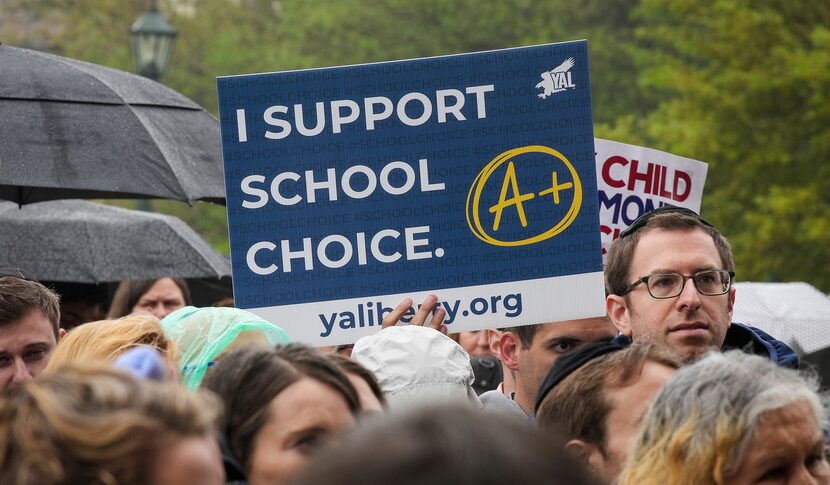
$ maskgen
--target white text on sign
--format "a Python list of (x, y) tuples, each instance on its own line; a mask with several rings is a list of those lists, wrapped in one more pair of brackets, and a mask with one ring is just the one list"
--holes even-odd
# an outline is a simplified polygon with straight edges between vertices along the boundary
[[(307, 126), (303, 104), (294, 104), (292, 109), (285, 105), (272, 105), (263, 112), (263, 121), (275, 130), (267, 130), (261, 135), (268, 139), (277, 140), (286, 138), (295, 131), (303, 136), (312, 137), (327, 132), (337, 134), (341, 133), (344, 126), (354, 123), (363, 118), (363, 125), (367, 131), (374, 130), (378, 122), (390, 119), (393, 115), (403, 124), (411, 127), (423, 125), (432, 119), (434, 111), (438, 123), (446, 123), (450, 116), (459, 121), (464, 121), (473, 113), (464, 114), (468, 94), (474, 98), (476, 119), (487, 118), (485, 94), (495, 89), (493, 84), (466, 87), (463, 92), (458, 89), (448, 89), (436, 90), (432, 97), (419, 92), (412, 92), (405, 94), (394, 102), (388, 97), (378, 96), (363, 98), (362, 107), (357, 101), (347, 99), (325, 102), (319, 101), (315, 103), (315, 126)], [(238, 142), (247, 142), (249, 136), (245, 109), (236, 109)], [(420, 113), (412, 117), (413, 112)]]
[[(270, 194), (274, 201), (283, 206), (296, 205), (304, 200), (308, 203), (315, 203), (317, 199), (317, 192), (321, 190), (328, 201), (337, 201), (341, 192), (351, 199), (365, 199), (375, 192), (378, 186), (389, 195), (402, 195), (414, 188), (417, 180), (421, 192), (439, 191), (445, 188), (445, 183), (431, 183), (429, 179), (428, 159), (420, 159), (418, 163), (418, 175), (410, 164), (402, 161), (393, 161), (382, 168), (378, 176), (371, 167), (363, 165), (354, 165), (345, 170), (338, 179), (336, 168), (327, 168), (325, 176), (317, 175), (311, 170), (306, 170), (303, 176), (295, 172), (283, 172), (276, 175), (271, 181), (268, 192), (261, 186), (267, 182), (266, 176), (259, 174), (249, 175), (242, 180), (241, 189), (243, 193), (256, 198), (255, 200), (243, 200), (242, 207), (248, 209), (258, 209), (264, 207), (268, 202)], [(396, 186), (390, 179), (398, 171), (403, 177), (403, 181)], [(305, 192), (305, 200), (300, 193), (304, 184)], [(356, 178), (360, 181), (356, 184), (352, 181)], [(299, 182), (303, 178), (305, 184)]]

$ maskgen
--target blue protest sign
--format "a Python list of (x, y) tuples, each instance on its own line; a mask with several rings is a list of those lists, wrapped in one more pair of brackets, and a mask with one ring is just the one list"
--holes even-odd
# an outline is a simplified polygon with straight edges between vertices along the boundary
[(436, 292), (446, 310), (450, 332), (592, 317), (603, 314), (604, 303), (589, 79), (586, 41), (582, 41), (404, 61), (218, 78), (218, 85), (235, 300), (238, 307), (250, 310), (283, 327), (293, 339), (320, 345), (348, 343), (377, 330), (383, 317), (406, 295), (418, 302), (429, 292)]

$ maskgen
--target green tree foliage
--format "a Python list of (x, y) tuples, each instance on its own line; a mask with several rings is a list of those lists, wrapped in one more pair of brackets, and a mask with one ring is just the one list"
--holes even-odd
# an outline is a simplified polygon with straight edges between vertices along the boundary
[(609, 122), (622, 113), (629, 112), (633, 106), (650, 106), (631, 80), (634, 74), (631, 70), (634, 25), (628, 17), (636, 2), (632, 0), (590, 1), (575, 9), (573, 3), (561, 0), (545, 1), (516, 0), (490, 1), (468, 0), (447, 1), (443, 0), (323, 0), (313, 2), (295, 0), (283, 2), (285, 40), (293, 47), (283, 59), (287, 68), (314, 67), (411, 58), (521, 46), (585, 38), (589, 39), (595, 119), (600, 122)]
[(705, 161), (710, 165), (703, 212), (729, 236), (734, 248), (739, 278), (746, 280), (803, 280), (830, 291), (830, 166), (827, 162), (830, 146), (830, 3), (817, 0), (794, 2), (771, 0), (748, 2), (716, 0), (701, 1), (643, 0), (636, 13), (641, 88), (658, 92), (663, 101), (642, 120), (620, 119), (613, 136), (617, 139), (626, 139)]
[[(830, 5), (826, 0), (757, 0), (588, 0), (576, 3), (563, 0), (159, 0), (159, 7), (180, 32), (165, 83), (217, 115), (216, 76), (308, 68), (429, 56), (587, 38), (589, 43), (595, 128), (598, 136), (657, 148), (710, 163), (703, 213), (727, 233), (735, 249), (740, 280), (803, 280), (830, 291), (830, 150)], [(149, 6), (149, 0), (4, 0), (0, 5), (0, 41), (37, 48), (131, 71), (132, 67), (125, 34), (132, 23)], [(221, 249), (228, 250), (224, 208), (200, 203), (191, 208), (178, 203), (155, 201), (154, 208), (180, 216)]]

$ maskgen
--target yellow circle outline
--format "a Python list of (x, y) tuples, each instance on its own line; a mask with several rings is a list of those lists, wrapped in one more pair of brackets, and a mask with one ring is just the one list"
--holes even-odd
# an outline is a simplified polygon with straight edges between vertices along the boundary
[[(581, 181), (576, 170), (567, 158), (558, 151), (548, 147), (537, 145), (533, 145), (511, 149), (501, 154), (488, 163), (478, 174), (471, 185), (466, 204), (467, 208), (466, 215), (468, 226), (475, 236), (486, 243), (497, 246), (510, 247), (532, 244), (546, 240), (564, 231), (576, 218), (580, 210), (582, 199), (582, 190)], [(563, 162), (571, 174), (574, 185), (574, 199), (564, 218), (556, 225), (544, 233), (528, 238), (516, 241), (503, 241), (495, 239), (486, 232), (482, 226), (479, 215), (479, 200), (485, 184), (494, 171), (507, 160), (516, 156), (532, 152), (539, 152), (551, 155)]]

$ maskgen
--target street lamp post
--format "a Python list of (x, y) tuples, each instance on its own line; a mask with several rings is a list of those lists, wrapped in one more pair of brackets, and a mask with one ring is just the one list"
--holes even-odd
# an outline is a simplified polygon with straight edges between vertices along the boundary
[(152, 0), (149, 10), (136, 20), (131, 28), (129, 36), (131, 52), (134, 60), (137, 72), (141, 75), (157, 81), (161, 78), (166, 71), (177, 32), (159, 11), (155, 0)]
[[(130, 29), (129, 38), (130, 49), (135, 65), (137, 73), (158, 82), (166, 72), (177, 32), (159, 11), (155, 0), (151, 0), (150, 9), (135, 21)], [(138, 210), (153, 211), (148, 199), (138, 199), (135, 206)]]

